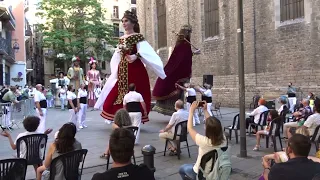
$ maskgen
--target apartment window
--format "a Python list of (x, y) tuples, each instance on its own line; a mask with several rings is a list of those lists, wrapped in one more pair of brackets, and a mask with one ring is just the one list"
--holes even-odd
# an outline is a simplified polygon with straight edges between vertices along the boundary
[(136, 0), (131, 0), (131, 4), (136, 4)]
[(132, 13), (136, 14), (136, 8), (134, 7), (132, 7), (131, 10)]
[(157, 0), (157, 9), (158, 27), (158, 48), (164, 47), (167, 46), (167, 36), (166, 19), (166, 9), (165, 0)]
[(106, 68), (106, 61), (102, 61), (102, 69), (105, 70)]
[(205, 36), (206, 38), (211, 37), (218, 35), (219, 35), (219, 0), (204, 0), (205, 20)]
[(114, 30), (114, 35), (115, 37), (119, 37), (119, 24), (115, 23), (113, 24)]
[(299, 18), (305, 17), (304, 16), (304, 0), (280, 0), (280, 5), (281, 21), (292, 20)]
[(113, 6), (113, 17), (115, 18), (119, 18), (119, 7), (117, 6)]

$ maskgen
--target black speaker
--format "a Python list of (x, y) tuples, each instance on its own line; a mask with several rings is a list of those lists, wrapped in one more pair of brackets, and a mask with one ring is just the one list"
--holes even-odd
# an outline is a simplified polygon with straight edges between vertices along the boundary
[(203, 85), (206, 83), (211, 85), (212, 87), (213, 85), (213, 75), (203, 75)]
[(274, 111), (275, 107), (275, 102), (272, 100), (266, 102), (266, 107), (269, 109), (273, 109)]

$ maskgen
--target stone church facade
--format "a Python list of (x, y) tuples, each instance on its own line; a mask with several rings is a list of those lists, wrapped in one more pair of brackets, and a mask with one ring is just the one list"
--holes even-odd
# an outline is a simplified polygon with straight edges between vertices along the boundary
[[(248, 106), (256, 93), (272, 98), (286, 93), (288, 83), (292, 82), (294, 86), (299, 88), (303, 97), (307, 96), (308, 92), (313, 92), (319, 95), (320, 91), (320, 0), (298, 0), (294, 1), (276, 0), (244, 0), (244, 41), (246, 102)], [(157, 51), (165, 64), (173, 49), (177, 37), (173, 32), (178, 32), (181, 25), (190, 24), (193, 30), (191, 37), (191, 43), (202, 51), (201, 55), (193, 57), (193, 69), (191, 83), (196, 84), (202, 84), (203, 75), (213, 75), (213, 89), (214, 101), (222, 102), (222, 106), (236, 107), (239, 103), (238, 98), (238, 62), (237, 29), (237, 0), (137, 0), (137, 13), (141, 29), (147, 40)], [(156, 77), (150, 72), (151, 84), (154, 84)]]

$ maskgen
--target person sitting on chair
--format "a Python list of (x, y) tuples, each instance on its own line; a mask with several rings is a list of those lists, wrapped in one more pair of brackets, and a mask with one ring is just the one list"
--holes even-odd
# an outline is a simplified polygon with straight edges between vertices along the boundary
[[(184, 105), (183, 101), (179, 100), (177, 100), (175, 104), (175, 106), (176, 112), (174, 112), (168, 124), (164, 129), (160, 130), (159, 138), (162, 139), (166, 140), (167, 139), (173, 139), (175, 131), (175, 127), (179, 122), (186, 121), (188, 118), (189, 114), (188, 112), (184, 110)], [(170, 141), (169, 141), (168, 145), (168, 149), (171, 151), (169, 155), (175, 155), (177, 154), (176, 145), (174, 142)]]
[[(60, 128), (58, 132), (57, 137), (54, 141), (50, 146), (47, 154), (45, 158), (44, 164), (37, 169), (37, 180), (49, 180), (50, 175), (50, 171), (48, 171), (49, 168), (53, 159), (61, 155), (75, 150), (79, 150), (83, 148), (82, 147), (81, 143), (76, 140), (75, 137), (77, 130), (77, 129), (76, 125), (71, 122), (65, 124)], [(63, 164), (61, 163), (57, 163), (56, 166), (57, 171), (55, 173), (55, 179), (65, 179), (63, 171)]]
[[(23, 121), (23, 125), (26, 131), (22, 133), (19, 133), (15, 141), (13, 141), (13, 140), (10, 133), (6, 131), (3, 131), (1, 134), (2, 136), (7, 137), (10, 143), (12, 150), (16, 150), (17, 148), (17, 140), (20, 138), (28, 135), (37, 134), (36, 130), (37, 130), (40, 123), (40, 118), (36, 116), (27, 116)], [(20, 154), (18, 158), (26, 158), (27, 150), (26, 144), (22, 141), (21, 140), (20, 147)], [(52, 132), (52, 129), (47, 129), (44, 133), (44, 134), (48, 134)], [(34, 165), (35, 171), (38, 167), (38, 165)]]
[(106, 180), (104, 179), (113, 180), (121, 179), (130, 180), (155, 180), (154, 175), (151, 171), (147, 166), (142, 164), (138, 166), (131, 163), (131, 158), (134, 153), (134, 148), (135, 138), (134, 134), (130, 130), (123, 128), (116, 128), (112, 133), (110, 137), (109, 143), (110, 151), (111, 156), (114, 161), (111, 169), (107, 170), (106, 172), (100, 173), (95, 173), (91, 180)]
[[(250, 128), (249, 127), (249, 124), (254, 122), (254, 123), (258, 124), (260, 119), (260, 115), (264, 112), (269, 110), (268, 109), (265, 105), (266, 105), (266, 101), (263, 99), (261, 97), (258, 103), (258, 107), (252, 111), (249, 115), (250, 117), (246, 119), (246, 129)], [(256, 133), (256, 130), (254, 129), (253, 133)]]

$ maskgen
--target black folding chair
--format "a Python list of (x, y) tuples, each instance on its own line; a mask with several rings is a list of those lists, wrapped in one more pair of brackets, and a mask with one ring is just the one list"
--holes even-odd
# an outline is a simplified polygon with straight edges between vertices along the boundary
[(8, 159), (0, 160), (0, 179), (3, 180), (25, 180), (27, 167), (27, 160), (25, 159), (16, 158), (14, 159)]
[(220, 113), (220, 117), (222, 118), (222, 115), (220, 110), (221, 106), (221, 102), (217, 102), (214, 106), (215, 107), (211, 110), (212, 116), (214, 113), (212, 112), (216, 112), (216, 114), (218, 117)]
[[(24, 158), (27, 160), (28, 165), (42, 165), (42, 163), (45, 157), (45, 153), (48, 136), (45, 134), (34, 134), (30, 135), (24, 136), (18, 139), (16, 144), (17, 146), (17, 157)], [(20, 157), (22, 146), (25, 146), (26, 152), (25, 157)]]
[(274, 152), (277, 152), (277, 148), (276, 137), (280, 138), (279, 139), (280, 144), (281, 148), (281, 151), (283, 146), (282, 147), (281, 135), (280, 130), (282, 122), (282, 117), (280, 117), (282, 116), (278, 117), (271, 121), (270, 130), (269, 128), (269, 133), (270, 134), (266, 135), (266, 148), (270, 147), (269, 146), (269, 137), (271, 137), (273, 144), (274, 148)]
[[(175, 130), (174, 134), (173, 139), (166, 139), (165, 145), (164, 156), (165, 156), (167, 148), (169, 141), (174, 141), (177, 145), (177, 153), (178, 159), (180, 159), (181, 149), (181, 142), (186, 142), (187, 147), (189, 156), (189, 158), (191, 158), (189, 149), (187, 137), (188, 133), (187, 128), (187, 122), (189, 121), (184, 121), (180, 122), (175, 126)], [(180, 133), (179, 131), (180, 129)]]
[(285, 122), (286, 124), (286, 118), (287, 120), (286, 116), (289, 112), (289, 110), (290, 109), (286, 108), (282, 110), (280, 114), (281, 120), (282, 121), (280, 125), (281, 125), (281, 129), (283, 133), (283, 126)]
[(260, 129), (263, 130), (263, 128), (266, 124), (267, 118), (269, 111), (269, 110), (266, 111), (260, 114), (260, 117), (258, 123), (254, 123), (253, 121), (253, 123), (249, 123), (249, 135), (251, 135), (252, 126), (254, 126), (257, 133), (258, 129), (258, 127), (262, 128)]
[(319, 149), (320, 137), (320, 136), (319, 132), (320, 133), (319, 129), (320, 131), (320, 125), (318, 125), (315, 130), (313, 134), (310, 139), (312, 143), (314, 143), (316, 149), (316, 153)]
[[(135, 126), (125, 126), (122, 128), (125, 128), (132, 131), (135, 136), (136, 136), (139, 128)], [(110, 155), (109, 153), (106, 158), (107, 160), (107, 165), (106, 169), (108, 170), (109, 169)], [(133, 158), (132, 156), (135, 166), (136, 164), (136, 162), (134, 152), (133, 154)]]
[(224, 127), (224, 131), (227, 130), (229, 130), (229, 139), (231, 140), (232, 135), (232, 131), (236, 131), (235, 132), (236, 143), (238, 144), (238, 130), (240, 130), (240, 126), (239, 115), (238, 113), (235, 117), (234, 115), (233, 122), (233, 124), (228, 126)]
[(66, 153), (59, 156), (53, 159), (50, 166), (50, 180), (55, 180), (55, 175), (61, 172), (57, 172), (57, 171), (62, 169), (58, 168), (62, 165), (63, 169), (62, 167), (63, 174), (66, 180), (81, 180), (81, 179), (85, 158), (88, 151), (87, 149), (80, 149), (82, 150), (77, 150)]

